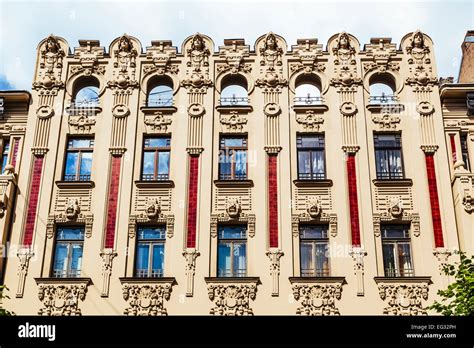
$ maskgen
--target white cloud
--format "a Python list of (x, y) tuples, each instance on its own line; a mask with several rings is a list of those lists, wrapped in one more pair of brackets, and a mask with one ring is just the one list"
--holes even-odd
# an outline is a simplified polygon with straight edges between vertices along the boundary
[(184, 38), (198, 31), (213, 37), (216, 46), (222, 45), (224, 38), (241, 37), (252, 46), (256, 38), (271, 30), (285, 37), (289, 46), (295, 43), (297, 38), (316, 37), (325, 45), (329, 37), (340, 31), (345, 30), (355, 35), (363, 45), (373, 37), (390, 36), (396, 44), (407, 33), (420, 28), (434, 39), (439, 76), (456, 76), (459, 68), (460, 46), (466, 31), (474, 27), (474, 7), (472, 1), (455, 1), (448, 3), (429, 1), (413, 3), (405, 1), (365, 2), (357, 1), (333, 2), (321, 1), (272, 1), (268, 0), (252, 1), (248, 0), (232, 1), (80, 1), (10, 1), (0, 0), (0, 72), (17, 88), (30, 89), (34, 68), (37, 43), (51, 33), (64, 37), (72, 47), (77, 46), (77, 39), (99, 39), (106, 49), (114, 38), (126, 32), (140, 39), (145, 48), (153, 39), (171, 39), (179, 49)]

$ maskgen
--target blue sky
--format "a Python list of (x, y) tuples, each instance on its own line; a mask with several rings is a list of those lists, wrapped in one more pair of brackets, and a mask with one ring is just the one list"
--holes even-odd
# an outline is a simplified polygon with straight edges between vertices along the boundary
[(461, 53), (460, 46), (467, 30), (474, 29), (474, 1), (424, 1), (420, 2), (394, 1), (269, 1), (246, 0), (234, 1), (134, 1), (16, 1), (0, 0), (0, 89), (30, 89), (33, 76), (37, 43), (51, 33), (65, 38), (71, 47), (78, 46), (78, 39), (99, 39), (107, 49), (112, 40), (125, 32), (139, 38), (145, 48), (152, 40), (169, 39), (180, 49), (183, 39), (198, 31), (210, 36), (217, 46), (223, 44), (224, 38), (244, 38), (252, 47), (257, 37), (272, 30), (286, 38), (288, 45), (294, 44), (297, 38), (317, 37), (324, 46), (331, 35), (344, 30), (355, 35), (362, 45), (369, 42), (371, 37), (390, 37), (398, 44), (404, 35), (419, 28), (434, 39), (439, 76), (458, 76)]

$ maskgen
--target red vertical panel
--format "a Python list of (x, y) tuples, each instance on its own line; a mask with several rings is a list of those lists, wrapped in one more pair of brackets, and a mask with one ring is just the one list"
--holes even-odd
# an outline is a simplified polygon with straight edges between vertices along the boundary
[(457, 159), (457, 154), (455, 140), (455, 134), (450, 134), (450, 141), (452, 156), (453, 160), (453, 164), (456, 163)]
[(270, 155), (268, 158), (268, 187), (269, 221), (269, 240), (271, 248), (278, 248), (278, 200), (277, 167), (277, 155)]
[(12, 154), (11, 161), (11, 165), (14, 167), (16, 167), (17, 158), (18, 154), (19, 146), (19, 138), (13, 138)]
[(358, 206), (357, 183), (355, 163), (355, 154), (349, 154), (347, 160), (347, 168), (348, 184), (349, 200), (350, 216), (351, 224), (351, 228), (352, 246), (360, 246), (360, 234), (359, 217)]
[(437, 247), (444, 247), (443, 233), (442, 230), (441, 219), (438, 196), (436, 175), (434, 162), (434, 158), (433, 154), (425, 154), (428, 182), (429, 189), (431, 210), (435, 245)]
[(108, 197), (108, 201), (107, 218), (106, 227), (105, 248), (113, 248), (115, 239), (115, 232), (117, 215), (118, 197), (119, 184), (120, 176), (121, 160), (121, 156), (112, 156), (111, 169), (111, 174), (109, 184)]
[(43, 163), (43, 157), (34, 157), (32, 178), (31, 176), (30, 190), (28, 200), (27, 214), (24, 233), (23, 238), (23, 246), (30, 246), (32, 242), (37, 212), (37, 208), (38, 204), (40, 187)]
[(188, 194), (188, 208), (187, 215), (188, 213), (187, 226), (187, 248), (196, 248), (196, 234), (197, 212), (197, 206), (198, 184), (198, 175), (199, 167), (198, 169), (199, 160), (199, 156), (190, 156), (189, 163), (189, 171)]

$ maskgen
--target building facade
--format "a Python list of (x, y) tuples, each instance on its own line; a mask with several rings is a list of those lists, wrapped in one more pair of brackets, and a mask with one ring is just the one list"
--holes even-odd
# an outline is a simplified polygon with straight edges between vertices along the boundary
[[(189, 314), (244, 315), (256, 314), (349, 315), (367, 314), (423, 315), (439, 289), (447, 286), (450, 280), (439, 271), (443, 264), (454, 259), (453, 250), (461, 248), (472, 251), (472, 215), (452, 198), (451, 179), (457, 176), (445, 141), (450, 133), (444, 130), (433, 43), (429, 36), (418, 31), (404, 36), (399, 47), (388, 38), (374, 38), (362, 47), (355, 36), (342, 32), (331, 37), (325, 48), (315, 39), (300, 39), (290, 48), (281, 36), (271, 33), (259, 37), (252, 48), (242, 39), (228, 39), (218, 48), (208, 36), (197, 34), (186, 39), (179, 50), (169, 41), (154, 41), (145, 50), (137, 39), (126, 34), (113, 41), (107, 51), (97, 40), (83, 40), (72, 50), (63, 38), (51, 36), (40, 42), (25, 135), (20, 135), (22, 167), (9, 168), (12, 178), (17, 178), (17, 193), (8, 240), (19, 248), (6, 262), (2, 276), (12, 295), (4, 305), (18, 314), (65, 315), (109, 314), (114, 315), (182, 315)], [(462, 191), (466, 174), (460, 175), (457, 186)]]

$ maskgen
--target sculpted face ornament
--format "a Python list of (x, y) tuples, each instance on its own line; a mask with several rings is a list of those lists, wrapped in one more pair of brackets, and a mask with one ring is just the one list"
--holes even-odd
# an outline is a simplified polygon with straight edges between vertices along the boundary
[(122, 52), (131, 52), (132, 46), (132, 45), (129, 38), (125, 36), (124, 36), (120, 39), (119, 46), (119, 51)]
[(240, 204), (238, 201), (239, 200), (233, 200), (229, 201), (226, 211), (229, 216), (229, 217), (233, 219), (238, 217), (240, 213), (241, 209)]
[(311, 203), (310, 204), (307, 210), (308, 214), (314, 219), (319, 217), (320, 216), (322, 211), (321, 204), (319, 200), (318, 200)]
[(68, 206), (66, 207), (65, 214), (68, 219), (76, 219), (80, 212), (80, 209), (77, 198), (73, 200), (70, 200)]
[(355, 53), (355, 49), (351, 46), (350, 42), (350, 38), (348, 34), (343, 31), (339, 36), (337, 40), (337, 45), (333, 48), (333, 52), (337, 57), (335, 64), (355, 64), (355, 58), (354, 60)]
[(391, 200), (390, 201), (389, 208), (388, 210), (391, 215), (396, 218), (401, 216), (403, 212), (402, 203), (401, 199), (399, 198), (395, 198)]
[(155, 201), (150, 202), (146, 208), (146, 215), (147, 215), (149, 219), (152, 219), (157, 218), (161, 211), (161, 208), (158, 201), (157, 200), (153, 200)]

